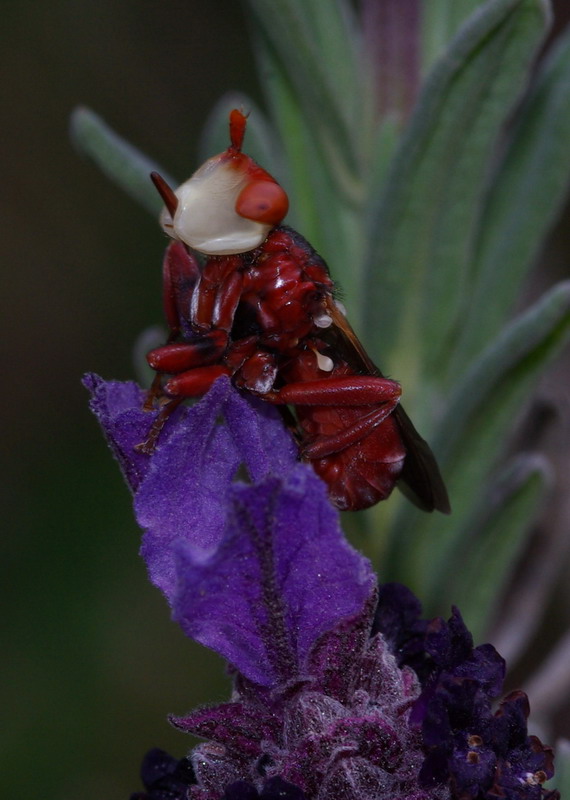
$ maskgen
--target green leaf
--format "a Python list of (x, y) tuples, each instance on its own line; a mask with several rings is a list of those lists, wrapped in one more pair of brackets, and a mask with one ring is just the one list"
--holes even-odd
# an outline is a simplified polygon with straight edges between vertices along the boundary
[(335, 280), (340, 282), (346, 293), (346, 299), (352, 313), (356, 312), (354, 288), (359, 284), (355, 277), (362, 254), (362, 238), (357, 205), (354, 201), (355, 184), (353, 180), (339, 189), (339, 173), (330, 162), (330, 154), (320, 146), (313, 127), (308, 121), (297, 92), (289, 79), (286, 66), (262, 30), (257, 34), (256, 45), (260, 73), (263, 77), (273, 120), (282, 140), (287, 168), (282, 183), (289, 195), (291, 209), (286, 221), (299, 230), (327, 261)]
[(492, 186), (481, 222), (474, 267), (475, 273), (475, 287), (462, 324), (460, 341), (450, 371), (450, 375), (484, 346), (487, 340), (496, 333), (511, 310), (526, 274), (538, 255), (545, 236), (557, 218), (568, 192), (570, 171), (570, 31), (560, 41), (541, 70), (532, 91), (523, 106), (508, 149), (492, 181)]
[(512, 574), (518, 558), (528, 540), (537, 512), (552, 481), (552, 469), (544, 458), (534, 455), (522, 455), (511, 462), (497, 478), (487, 502), (475, 509), (475, 518), (471, 519), (453, 557), (448, 560), (446, 585), (441, 587), (441, 604), (450, 606), (453, 602), (460, 608), (475, 639), (480, 640), (489, 628), (490, 620)]
[(542, 38), (545, 22), (544, 4), (538, 0), (491, 0), (463, 27), (429, 77), (378, 204), (371, 204), (369, 266), (363, 290), (366, 329), (376, 334), (373, 344), (375, 357), (382, 351), (390, 353), (389, 373), (406, 379), (407, 387), (417, 384), (422, 368), (437, 375), (447, 365), (446, 346), (469, 294), (468, 280), (473, 236), (486, 180), (488, 166), (500, 130), (522, 88), (535, 51)]
[(283, 143), (288, 173), (283, 184), (290, 197), (290, 218), (294, 227), (298, 227), (317, 249), (321, 250), (332, 234), (330, 222), (335, 212), (323, 216), (318, 213), (320, 196), (330, 185), (326, 161), (320, 152), (316, 152), (314, 138), (307, 124), (296, 94), (277, 54), (262, 32), (258, 32), (256, 43), (257, 55), (269, 100), (271, 114)]
[(483, 4), (484, 0), (444, 0), (437, 0), (437, 2), (423, 2), (422, 7), (422, 58), (423, 74), (427, 73), (434, 63), (442, 54), (452, 38), (463, 23), (479, 6)]
[(433, 439), (443, 461), (460, 454), (464, 437), (473, 426), (475, 417), (487, 415), (489, 401), (496, 406), (513, 391), (516, 383), (527, 386), (529, 377), (542, 368), (547, 360), (566, 340), (570, 318), (570, 281), (563, 281), (547, 292), (532, 306), (509, 323), (499, 336), (471, 366), (459, 381), (449, 400), (444, 423)]
[(270, 45), (303, 110), (305, 118), (320, 146), (332, 161), (354, 174), (358, 174), (359, 154), (353, 126), (362, 110), (360, 93), (363, 86), (359, 55), (361, 47), (357, 27), (348, 3), (338, 0), (308, 3), (303, 0), (247, 0), (259, 32)]
[(78, 149), (92, 160), (104, 174), (155, 216), (159, 213), (162, 207), (162, 202), (149, 177), (152, 171), (158, 171), (170, 186), (176, 187), (179, 183), (165, 172), (159, 165), (114, 132), (101, 118), (88, 108), (78, 107), (72, 114), (70, 124), (70, 132), (72, 140)]
[(469, 536), (470, 523), (479, 507), (489, 503), (487, 483), (491, 472), (504, 448), (505, 435), (525, 404), (536, 379), (546, 365), (568, 340), (570, 328), (570, 282), (564, 282), (554, 287), (532, 307), (513, 321), (468, 370), (449, 399), (442, 421), (432, 440), (447, 480), (452, 506), (452, 516), (426, 515), (404, 506), (393, 528), (398, 532), (392, 539), (388, 573), (391, 579), (406, 580), (419, 590), (428, 603), (436, 605), (464, 536)]

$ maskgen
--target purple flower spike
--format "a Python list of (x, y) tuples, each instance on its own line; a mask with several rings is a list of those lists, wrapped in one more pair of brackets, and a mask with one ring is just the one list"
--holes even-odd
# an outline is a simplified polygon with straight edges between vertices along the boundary
[(338, 621), (361, 610), (374, 589), (374, 577), (369, 563), (346, 543), (338, 524), (338, 516), (328, 501), (324, 485), (306, 465), (299, 465), (283, 480), (271, 477), (255, 487), (235, 486), (232, 492), (232, 509), (227, 534), (215, 553), (206, 558), (189, 543), (178, 547), (178, 592), (174, 602), (174, 615), (188, 635), (222, 654), (248, 679), (265, 686), (274, 686), (303, 676), (309, 650), (320, 635), (334, 627)]
[[(558, 794), (542, 788), (553, 773), (552, 751), (527, 732), (528, 701), (523, 692), (513, 692), (494, 710), (504, 681), (505, 663), (491, 645), (475, 646), (457, 608), (449, 619), (422, 620), (420, 604), (410, 591), (396, 584), (383, 586), (375, 618), (374, 609), (378, 593), (370, 564), (345, 541), (323, 484), (308, 465), (298, 464), (294, 446), (274, 408), (238, 394), (227, 379), (219, 379), (198, 404), (173, 411), (151, 456), (140, 454), (135, 445), (146, 440), (157, 412), (143, 412), (144, 393), (132, 383), (105, 382), (93, 375), (84, 381), (92, 393), (92, 405), (134, 495), (137, 520), (145, 531), (142, 549), (152, 579), (165, 593), (184, 632), (225, 657), (232, 666), (234, 689), (231, 702), (171, 719), (177, 728), (205, 739), (186, 759), (177, 760), (158, 750), (150, 751), (142, 767), (144, 790), (131, 800), (501, 800), (559, 800)], [(251, 485), (233, 482), (240, 464), (247, 470)]]
[(306, 465), (298, 465), (283, 479), (270, 477), (254, 486), (235, 486), (231, 492), (232, 506), (226, 535), (215, 552), (208, 555), (186, 543), (178, 545), (179, 592), (174, 601), (174, 615), (189, 635), (223, 654), (235, 666), (232, 702), (171, 719), (176, 728), (210, 740), (196, 747), (191, 756), (197, 782), (188, 793), (192, 800), (422, 800), (450, 800), (446, 784), (423, 789), (417, 781), (424, 756), (419, 731), (409, 725), (409, 713), (420, 689), (411, 669), (400, 670), (381, 636), (370, 637), (376, 597), (375, 582), (368, 562), (346, 543), (339, 528), (337, 514), (327, 501), (325, 487)]

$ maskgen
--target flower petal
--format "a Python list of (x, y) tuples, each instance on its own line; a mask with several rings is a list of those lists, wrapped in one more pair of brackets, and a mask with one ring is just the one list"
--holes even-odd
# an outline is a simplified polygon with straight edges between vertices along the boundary
[(145, 440), (156, 413), (143, 412), (145, 392), (133, 382), (106, 381), (94, 373), (89, 373), (84, 376), (83, 383), (91, 393), (90, 407), (100, 423), (108, 443), (119, 464), (130, 489), (135, 493), (148, 470), (149, 457), (134, 450), (135, 445)]
[[(232, 483), (240, 463), (244, 464), (251, 480), (255, 481), (268, 474), (280, 474), (296, 465), (296, 449), (276, 410), (259, 400), (241, 396), (231, 385), (228, 379), (224, 377), (217, 380), (204, 398), (190, 409), (184, 409), (186, 415), (179, 420), (167, 443), (157, 447), (146, 477), (135, 498), (135, 510), (138, 522), (145, 531), (141, 553), (147, 564), (152, 582), (163, 590), (171, 603), (177, 586), (174, 568), (175, 551), (174, 542), (185, 541), (207, 553), (216, 549), (225, 529)], [(226, 419), (227, 425), (219, 425), (220, 415)]]
[[(134, 447), (146, 439), (158, 412), (143, 410), (146, 393), (133, 383), (107, 382), (95, 375), (87, 375), (83, 382), (92, 393), (91, 408), (97, 417), (135, 497), (134, 505), (138, 523), (145, 531), (141, 552), (147, 564), (152, 582), (163, 590), (170, 602), (175, 589), (174, 544), (179, 538), (207, 551), (215, 549), (225, 529), (230, 489), (239, 465), (243, 463), (251, 480), (256, 481), (268, 474), (282, 474), (296, 465), (297, 451), (292, 438), (285, 428), (277, 410), (257, 398), (241, 396), (225, 376), (217, 380), (204, 398), (191, 408), (179, 407), (169, 418), (151, 455), (141, 454)], [(220, 417), (226, 420), (226, 425), (220, 425)]]
[(139, 524), (145, 531), (140, 552), (146, 562), (152, 583), (161, 588), (171, 603), (176, 587), (174, 544), (179, 540), (192, 542), (195, 547), (208, 551), (216, 546), (225, 526), (228, 494), (234, 476), (240, 464), (240, 456), (228, 428), (217, 423), (231, 387), (225, 382), (216, 382), (208, 394), (177, 421), (175, 429), (166, 443), (160, 442), (151, 458), (147, 474), (135, 497), (135, 513)]
[(251, 681), (267, 686), (273, 686), (302, 676), (310, 649), (319, 636), (333, 627), (338, 621), (359, 611), (373, 592), (374, 577), (369, 563), (345, 542), (338, 523), (338, 514), (329, 503), (324, 485), (306, 465), (298, 465), (284, 480), (269, 478), (259, 485), (251, 487), (235, 486), (232, 491), (233, 508), (226, 534), (218, 549), (209, 555), (187, 543), (179, 546), (178, 574), (179, 590), (174, 602), (174, 615), (188, 635), (220, 653)]

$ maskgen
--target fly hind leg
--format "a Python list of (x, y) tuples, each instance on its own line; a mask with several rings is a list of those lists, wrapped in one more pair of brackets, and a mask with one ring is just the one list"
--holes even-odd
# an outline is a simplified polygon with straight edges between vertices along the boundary
[(301, 449), (302, 456), (311, 460), (319, 459), (340, 451), (361, 441), (390, 416), (399, 403), (402, 389), (398, 383), (379, 376), (339, 376), (309, 381), (291, 383), (276, 391), (264, 395), (264, 399), (277, 404), (290, 404), (304, 408), (302, 416), (311, 418), (310, 407), (363, 410), (352, 421), (344, 425), (333, 433), (319, 433), (305, 441)]

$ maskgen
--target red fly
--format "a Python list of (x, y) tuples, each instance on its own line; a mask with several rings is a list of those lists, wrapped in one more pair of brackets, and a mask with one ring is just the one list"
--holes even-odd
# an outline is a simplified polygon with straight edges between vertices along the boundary
[(202, 396), (220, 374), (230, 376), (235, 386), (280, 406), (299, 443), (300, 458), (311, 463), (317, 474), (328, 484), (331, 501), (342, 510), (360, 510), (387, 498), (396, 484), (420, 509), (450, 513), (448, 496), (432, 451), (418, 433), (400, 404), (401, 385), (384, 377), (370, 360), (335, 299), (335, 288), (325, 262), (299, 234), (281, 223), (288, 210), (288, 197), (278, 183), (241, 150), (247, 118), (235, 109), (230, 114), (230, 147), (220, 155), (210, 159), (174, 192), (156, 172), (151, 176), (166, 205), (161, 218), (163, 228), (173, 239), (165, 254), (163, 274), (164, 309), (170, 332), (168, 343), (148, 353), (148, 362), (157, 374), (146, 405), (151, 406), (159, 399), (163, 407), (140, 450), (151, 452), (170, 413), (184, 399)]

